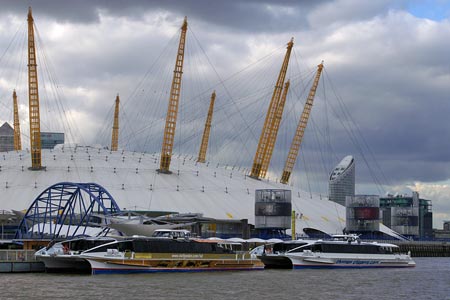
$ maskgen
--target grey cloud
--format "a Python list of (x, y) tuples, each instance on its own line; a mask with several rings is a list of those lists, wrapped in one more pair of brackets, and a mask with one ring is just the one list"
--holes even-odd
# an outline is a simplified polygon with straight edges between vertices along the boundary
[[(211, 2), (206, 0), (190, 1), (177, 0), (167, 1), (158, 1), (138, 0), (134, 1), (110, 0), (94, 0), (62, 1), (42, 0), (33, 7), (34, 13), (48, 16), (62, 22), (93, 23), (99, 22), (100, 13), (103, 13), (120, 17), (141, 18), (145, 13), (157, 11), (169, 12), (194, 18), (209, 24), (214, 24), (245, 32), (260, 31), (269, 31), (292, 30), (297, 29), (299, 25), (303, 26), (307, 25), (305, 19), (298, 17), (306, 14), (314, 8), (332, 0), (305, 1), (285, 0), (281, 1), (259, 0), (240, 1), (236, 0)], [(10, 0), (5, 0), (2, 6), (4, 13), (25, 14), (26, 4)]]
[(308, 19), (312, 27), (336, 24), (339, 26), (346, 23), (352, 23), (367, 20), (386, 13), (391, 10), (404, 8), (407, 1), (403, 0), (396, 1), (386, 0), (369, 1), (349, 0), (338, 0), (326, 3), (323, 5), (315, 7), (308, 16)]

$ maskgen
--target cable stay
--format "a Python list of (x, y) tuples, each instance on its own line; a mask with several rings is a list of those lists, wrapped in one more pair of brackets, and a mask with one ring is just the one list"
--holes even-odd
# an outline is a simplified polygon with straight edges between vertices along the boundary
[[(376, 188), (379, 194), (385, 193), (381, 183), (381, 179), (387, 182), (386, 178), (377, 161), (373, 152), (361, 132), (359, 125), (355, 122), (354, 118), (350, 113), (343, 99), (339, 96), (328, 75), (325, 69), (325, 76), (321, 77), (322, 95), (316, 94), (325, 100), (319, 103), (320, 107), (320, 116), (323, 117), (321, 128), (311, 114), (308, 127), (311, 134), (308, 143), (302, 142), (302, 146), (301, 158), (302, 168), (299, 167), (294, 170), (298, 177), (306, 180), (306, 190), (314, 190), (317, 194), (322, 188), (319, 186), (312, 186), (321, 184), (323, 187), (328, 186), (329, 173), (333, 166), (333, 162), (340, 160), (340, 155), (336, 150), (340, 148), (340, 145), (333, 146), (331, 137), (334, 135), (340, 135), (339, 130), (343, 129), (364, 165)], [(330, 88), (333, 95), (333, 101), (327, 100)], [(321, 194), (325, 195), (329, 192), (327, 187)], [(329, 114), (336, 119), (329, 121)], [(340, 124), (342, 128), (338, 128), (335, 124)], [(295, 185), (301, 185), (297, 179)], [(338, 140), (343, 143), (342, 137)], [(334, 124), (331, 128), (330, 124)]]
[[(259, 119), (259, 113), (255, 121), (247, 117), (235, 120), (241, 116), (248, 115), (244, 110), (250, 111), (256, 108), (250, 104), (262, 105), (258, 99), (266, 95), (269, 90), (269, 85), (254, 89), (255, 83), (266, 83), (271, 74), (270, 69), (262, 68), (260, 64), (272, 57), (275, 51), (240, 71), (228, 77), (229, 82), (219, 79), (219, 83), (211, 81), (212, 75), (219, 74), (211, 64), (212, 72), (208, 73), (202, 66), (209, 65), (210, 60), (201, 45), (197, 44), (197, 50), (189, 47), (186, 39), (185, 60), (186, 64), (183, 68), (190, 71), (183, 75), (183, 85), (182, 98), (187, 100), (181, 101), (179, 105), (179, 114), (177, 122), (177, 130), (174, 143), (174, 150), (180, 153), (188, 153), (196, 150), (196, 139), (202, 136), (200, 122), (204, 117), (203, 110), (207, 107), (204, 103), (208, 94), (210, 95), (214, 87), (218, 87), (225, 96), (220, 102), (214, 105), (218, 107), (214, 111), (215, 125), (211, 125), (209, 145), (211, 158), (218, 159), (225, 153), (224, 148), (239, 146), (250, 157), (249, 145), (252, 144), (252, 139), (244, 136), (252, 132), (254, 125)], [(161, 122), (161, 106), (160, 95), (170, 95), (159, 87), (167, 80), (167, 68), (163, 67), (163, 59), (170, 57), (166, 54), (158, 58), (158, 62), (151, 65), (160, 68), (151, 70), (146, 78), (139, 83), (139, 88), (135, 88), (132, 97), (127, 97), (123, 113), (125, 117), (125, 126), (121, 126), (121, 139), (125, 148), (137, 151), (149, 151), (148, 146), (155, 147), (158, 143), (158, 134), (163, 126)], [(229, 133), (225, 139), (216, 140), (214, 130)], [(136, 102), (148, 96), (151, 100), (151, 105), (141, 105)], [(252, 69), (260, 71), (257, 76), (244, 74)], [(195, 75), (205, 75), (206, 81), (204, 79), (195, 81)], [(240, 163), (245, 164), (245, 156), (239, 156)], [(106, 134), (107, 125), (103, 125), (102, 136)], [(134, 116), (129, 108), (133, 108), (139, 113)], [(158, 74), (158, 80), (151, 78), (151, 74)], [(244, 119), (247, 124), (244, 129), (240, 125)], [(200, 61), (201, 54), (206, 60)], [(235, 139), (242, 141), (235, 143)], [(198, 69), (203, 70), (199, 74)], [(170, 46), (165, 48), (170, 50)]]
[[(290, 58), (289, 74), (283, 73), (285, 77), (273, 86), (273, 74), (279, 70), (279, 58), (286, 55), (284, 45), (245, 66), (230, 75), (222, 76), (221, 68), (212, 64), (215, 53), (213, 47), (204, 48), (189, 25), (190, 44), (186, 39), (183, 51), (182, 69), (178, 71), (181, 32), (174, 33), (155, 60), (131, 93), (117, 104), (105, 109), (107, 114), (95, 137), (95, 142), (110, 146), (110, 150), (118, 149), (119, 142), (124, 149), (142, 152), (157, 152), (161, 149), (160, 163), (170, 167), (170, 157), (176, 153), (189, 154), (201, 161), (212, 160), (233, 166), (247, 166), (253, 160), (251, 175), (257, 178), (273, 178), (283, 171), (280, 182), (293, 185), (292, 172), (303, 180), (306, 175), (307, 191), (318, 190), (317, 185), (325, 186), (332, 162), (339, 158), (331, 137), (336, 134), (336, 123), (341, 125), (367, 168), (370, 175), (380, 191), (387, 180), (372, 151), (341, 97), (337, 93), (327, 74), (319, 79), (318, 85), (324, 95), (317, 92), (316, 98), (324, 97), (325, 102), (315, 100), (320, 109), (320, 118), (325, 118), (322, 123), (311, 114), (308, 123), (308, 132), (301, 143), (301, 160), (286, 171), (283, 167), (282, 152), (289, 148), (292, 135), (296, 129), (298, 114), (294, 117), (295, 109), (300, 107), (300, 98), (304, 99), (302, 88), (305, 95), (315, 68), (304, 67), (304, 59)], [(15, 148), (20, 149), (16, 142), (16, 128), (20, 128), (18, 103), (11, 105), (11, 89), (15, 86), (17, 100), (25, 99), (22, 81), (23, 72), (12, 74), (12, 68), (4, 68), (5, 63), (25, 68), (25, 51), (35, 53), (36, 83), (39, 75), (40, 131), (59, 126), (68, 134), (70, 140), (75, 142), (84, 138), (73, 121), (70, 109), (66, 109), (62, 90), (48, 58), (37, 27), (34, 23), (34, 50), (25, 47), (27, 42), (26, 26), (18, 30), (6, 50), (0, 57), (0, 75), (11, 87), (6, 96), (0, 95), (0, 111), (0, 116), (14, 116)], [(22, 126), (23, 147), (28, 147), (25, 137), (31, 140), (36, 133), (29, 134), (26, 126)], [(166, 117), (175, 113), (175, 105), (171, 102), (176, 95), (178, 99), (176, 119), (168, 122)], [(177, 50), (177, 60), (174, 72), (166, 65), (173, 57)], [(161, 141), (160, 136), (167, 127), (173, 139)], [(263, 123), (268, 128), (258, 138), (254, 133), (260, 131)], [(213, 90), (220, 96), (213, 104), (211, 99)], [(271, 95), (273, 100), (269, 107), (260, 99), (268, 99)], [(116, 127), (116, 116), (120, 110), (120, 137), (118, 122)], [(337, 100), (326, 101), (332, 94)], [(214, 122), (209, 119), (214, 111)], [(181, 90), (181, 75), (183, 79), (183, 86)], [(114, 119), (112, 132), (110, 123)], [(166, 149), (167, 144), (171, 146), (170, 151)], [(198, 141), (202, 140), (200, 150)], [(255, 147), (259, 156), (255, 155)]]
[[(373, 153), (360, 130), (359, 127), (349, 112), (349, 111), (341, 97), (338, 96), (336, 91), (330, 79), (330, 84), (335, 97), (337, 100), (338, 106), (340, 113), (335, 109), (331, 111), (337, 116), (342, 116), (343, 120), (339, 119), (340, 123), (347, 133), (352, 143), (355, 147), (365, 164), (380, 194), (384, 194), (385, 192), (383, 185), (388, 185), (388, 181), (377, 161)], [(384, 181), (384, 183), (379, 179), (375, 172), (371, 167), (367, 158), (364, 150), (368, 151), (369, 154)], [(327, 77), (327, 79), (329, 74), (325, 73)], [(362, 144), (357, 141), (361, 140)]]

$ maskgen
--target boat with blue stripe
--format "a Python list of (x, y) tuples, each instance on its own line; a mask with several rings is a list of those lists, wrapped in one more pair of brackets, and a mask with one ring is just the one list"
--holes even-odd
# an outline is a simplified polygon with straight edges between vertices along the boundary
[(274, 252), (275, 247), (266, 244), (263, 254), (258, 256), (265, 265), (266, 268), (286, 268), (290, 269), (321, 268), (395, 268), (414, 267), (415, 263), (409, 253), (405, 254), (399, 253), (398, 246), (389, 243), (367, 242), (363, 242), (355, 235), (337, 235), (328, 240), (315, 240), (307, 242), (300, 246), (284, 252)]

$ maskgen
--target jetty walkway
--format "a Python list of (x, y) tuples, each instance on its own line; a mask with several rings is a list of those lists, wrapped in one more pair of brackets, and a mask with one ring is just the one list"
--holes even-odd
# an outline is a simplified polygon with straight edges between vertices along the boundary
[(43, 263), (36, 260), (34, 255), (35, 251), (33, 250), (0, 250), (0, 273), (20, 273), (41, 272), (45, 272), (45, 267)]

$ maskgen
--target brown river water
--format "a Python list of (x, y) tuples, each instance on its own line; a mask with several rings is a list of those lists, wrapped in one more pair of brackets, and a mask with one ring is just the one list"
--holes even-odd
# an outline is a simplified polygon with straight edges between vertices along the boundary
[(275, 299), (279, 300), (290, 299), (398, 299), (450, 299), (450, 258), (414, 258), (417, 264), (415, 268), (399, 269), (382, 269), (286, 270), (243, 271), (192, 273), (167, 273), (124, 275), (82, 275), (37, 273), (33, 274), (0, 274), (0, 299), (143, 299), (165, 299), (190, 300), (213, 299), (217, 300), (234, 299), (249, 299), (256, 300)]

